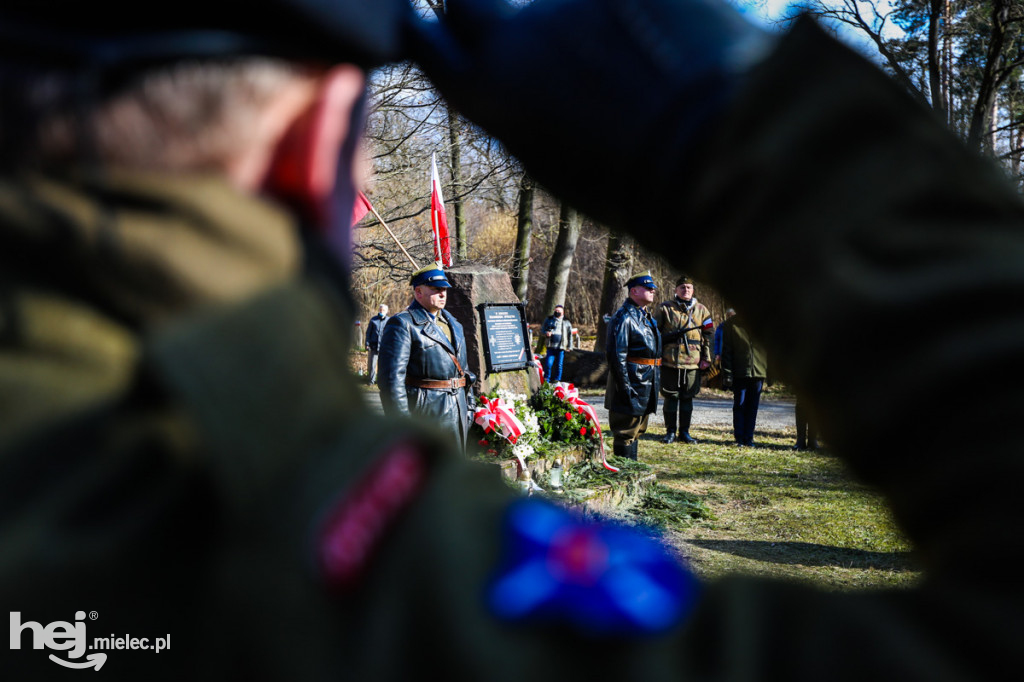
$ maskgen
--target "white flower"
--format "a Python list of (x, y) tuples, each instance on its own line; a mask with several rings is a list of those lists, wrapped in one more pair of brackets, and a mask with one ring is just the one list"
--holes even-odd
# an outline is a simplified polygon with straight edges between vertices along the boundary
[(512, 451), (513, 455), (518, 458), (525, 459), (534, 453), (533, 447), (523, 442), (520, 442), (513, 446)]
[(496, 392), (497, 397), (499, 398), (519, 416), (519, 413), (528, 408), (528, 398), (525, 394), (515, 393), (507, 389), (498, 389)]
[(523, 416), (521, 420), (525, 428), (525, 433), (539, 433), (539, 423), (535, 412), (531, 411), (527, 411)]

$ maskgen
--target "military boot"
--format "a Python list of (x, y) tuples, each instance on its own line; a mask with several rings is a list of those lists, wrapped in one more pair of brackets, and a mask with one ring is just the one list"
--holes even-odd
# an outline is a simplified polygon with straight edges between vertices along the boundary
[(634, 461), (638, 461), (638, 449), (639, 441), (635, 439), (628, 447), (628, 457)]
[(690, 427), (692, 416), (692, 408), (688, 411), (680, 411), (679, 420), (679, 430), (680, 434), (679, 439), (686, 444), (694, 444), (700, 442), (688, 433)]
[(613, 452), (614, 456), (619, 457), (628, 458), (630, 457), (629, 450), (630, 446), (626, 445), (623, 441), (617, 439), (613, 441)]
[(662, 441), (663, 443), (668, 444), (675, 442), (676, 438), (677, 414), (676, 412), (665, 411), (664, 415), (666, 428), (666, 434)]

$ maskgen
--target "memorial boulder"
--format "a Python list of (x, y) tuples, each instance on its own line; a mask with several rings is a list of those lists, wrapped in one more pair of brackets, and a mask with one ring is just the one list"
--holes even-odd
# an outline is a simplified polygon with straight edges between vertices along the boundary
[(446, 308), (463, 325), (470, 368), (480, 378), (476, 389), (480, 394), (499, 388), (530, 395), (541, 386), (538, 371), (534, 365), (522, 304), (513, 291), (508, 274), (492, 267), (477, 265), (464, 265), (448, 269), (446, 275), (452, 286)]

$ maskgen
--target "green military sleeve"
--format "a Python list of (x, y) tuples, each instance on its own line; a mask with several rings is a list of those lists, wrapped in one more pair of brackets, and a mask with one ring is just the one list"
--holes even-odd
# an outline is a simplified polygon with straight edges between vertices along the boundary
[[(1024, 630), (1019, 614), (1024, 597), (1016, 568), (1024, 557), (1021, 534), (1006, 530), (1023, 525), (1024, 511), (1016, 501), (1016, 483), (1024, 477), (1021, 434), (1012, 426), (1024, 407), (1024, 396), (1009, 377), (1024, 367), (1024, 336), (1018, 314), (1024, 293), (1024, 209), (1019, 196), (993, 164), (971, 152), (887, 77), (807, 21), (801, 21), (747, 81), (745, 92), (686, 163), (695, 173), (680, 178), (689, 230), (643, 234), (650, 247), (684, 255), (683, 263), (737, 304), (784, 377), (814, 402), (826, 441), (866, 479), (884, 491), (900, 524), (908, 533), (930, 577), (919, 590), (881, 595), (829, 596), (777, 586), (716, 586), (709, 591), (702, 631), (721, 629), (706, 641), (738, 653), (748, 672), (781, 679), (818, 679), (876, 674), (935, 679), (982, 677), (994, 660), (1015, 661)], [(869, 341), (878, 330), (899, 337), (901, 353), (875, 352)], [(955, 303), (969, 304), (970, 321), (939, 328)], [(948, 508), (953, 499), (974, 518), (1001, 520), (996, 525), (977, 524)]]

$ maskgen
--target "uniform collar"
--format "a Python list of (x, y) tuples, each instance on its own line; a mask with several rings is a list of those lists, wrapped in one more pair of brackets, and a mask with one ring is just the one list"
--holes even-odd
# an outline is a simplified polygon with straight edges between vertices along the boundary
[[(454, 336), (455, 326), (449, 322), (450, 313), (448, 317), (444, 317), (445, 310), (439, 311), (435, 319), (431, 314), (416, 301), (414, 300), (407, 309), (412, 317), (414, 324), (425, 327), (421, 333), (422, 333), (451, 351), (458, 352), (458, 342), (454, 340), (450, 340), (437, 328), (436, 323), (441, 319), (448, 323), (452, 330)], [(435, 325), (428, 324), (435, 321)]]
[(431, 321), (436, 322), (439, 320), (446, 320), (444, 308), (434, 315), (429, 312), (417, 301), (413, 300), (407, 309), (411, 313), (415, 323), (421, 325)]
[(636, 314), (650, 316), (650, 312), (644, 308), (638, 305), (631, 299), (627, 297), (626, 302), (632, 308), (627, 308), (628, 310), (631, 309), (636, 311)]

